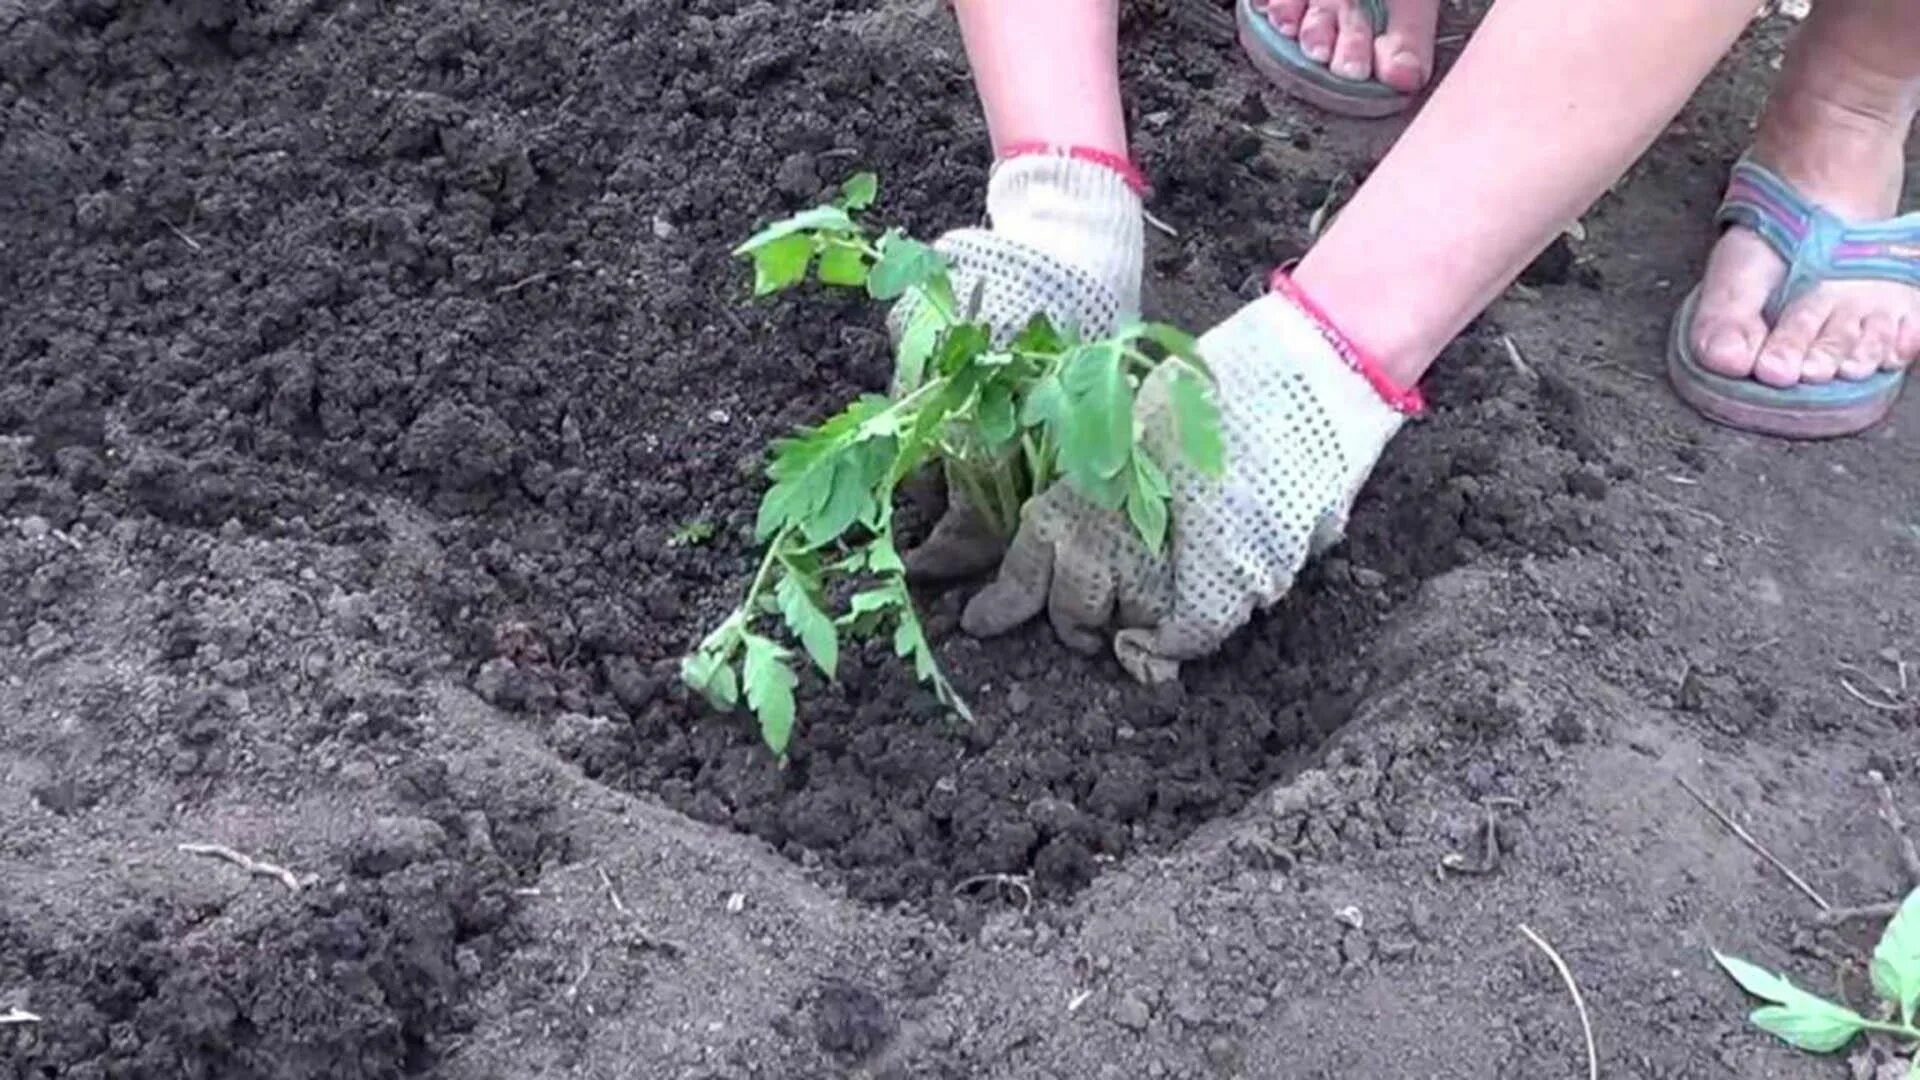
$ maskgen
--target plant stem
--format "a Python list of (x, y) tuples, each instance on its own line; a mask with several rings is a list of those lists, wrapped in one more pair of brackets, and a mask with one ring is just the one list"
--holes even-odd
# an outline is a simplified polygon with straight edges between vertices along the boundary
[(743, 624), (752, 618), (754, 603), (766, 585), (774, 566), (778, 561), (784, 545), (794, 530), (793, 526), (788, 526), (775, 535), (767, 546), (766, 552), (742, 602), (739, 613), (744, 615)]

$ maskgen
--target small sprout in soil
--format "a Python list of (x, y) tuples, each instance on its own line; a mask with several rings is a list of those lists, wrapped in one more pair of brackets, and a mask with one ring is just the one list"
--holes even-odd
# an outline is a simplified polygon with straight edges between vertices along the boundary
[(1872, 986), (1897, 1021), (1872, 1019), (1794, 986), (1785, 978), (1747, 962), (1715, 952), (1716, 961), (1748, 992), (1771, 1003), (1752, 1012), (1749, 1019), (1757, 1026), (1798, 1048), (1817, 1053), (1836, 1052), (1865, 1031), (1882, 1032), (1908, 1044), (1914, 1056), (1908, 1077), (1920, 1080), (1920, 1045), (1920, 1028), (1915, 1027), (1916, 1009), (1920, 1007), (1920, 888), (1909, 894), (1887, 926), (1872, 956), (1870, 971)]
[(701, 519), (687, 522), (677, 527), (668, 539), (668, 546), (676, 548), (691, 547), (703, 545), (712, 539), (718, 530), (712, 521)]
[[(807, 661), (830, 681), (837, 675), (842, 636), (867, 637), (890, 631), (893, 650), (944, 703), (966, 719), (968, 709), (939, 668), (912, 600), (894, 534), (894, 498), (901, 482), (925, 467), (942, 467), (949, 484), (1003, 537), (1012, 537), (1026, 501), (1060, 479), (1105, 509), (1124, 512), (1149, 549), (1161, 551), (1169, 531), (1167, 467), (1144, 447), (1134, 417), (1135, 396), (1145, 375), (1167, 362), (1174, 440), (1186, 464), (1213, 478), (1224, 470), (1224, 447), (1211, 379), (1190, 335), (1168, 325), (1136, 321), (1105, 340), (1082, 340), (1076, 330), (1037, 317), (1003, 344), (977, 318), (978, 294), (962, 305), (941, 254), (895, 227), (875, 235), (855, 216), (876, 201), (876, 176), (861, 172), (845, 182), (835, 200), (761, 229), (733, 252), (752, 261), (756, 297), (792, 288), (812, 274), (824, 285), (864, 290), (871, 299), (903, 305), (892, 396), (863, 395), (826, 421), (775, 441), (754, 532), (765, 552), (741, 602), (682, 662), (683, 680), (722, 711), (748, 704), (770, 749), (784, 757), (795, 722), (796, 666)], [(761, 621), (778, 619), (792, 645), (768, 636)]]

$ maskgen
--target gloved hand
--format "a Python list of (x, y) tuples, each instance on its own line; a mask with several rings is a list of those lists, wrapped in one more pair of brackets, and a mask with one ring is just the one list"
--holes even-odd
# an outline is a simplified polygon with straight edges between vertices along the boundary
[(1201, 337), (1197, 346), (1216, 378), (1226, 455), (1225, 476), (1209, 481), (1172, 453), (1165, 368), (1146, 379), (1136, 400), (1136, 420), (1172, 484), (1168, 556), (1150, 555), (1122, 514), (1099, 509), (1061, 481), (1030, 502), (995, 581), (971, 599), (963, 614), (963, 628), (977, 636), (999, 635), (1046, 609), (1058, 636), (1077, 652), (1097, 652), (1109, 624), (1119, 624), (1113, 647), (1126, 670), (1143, 683), (1175, 679), (1180, 662), (1210, 653), (1252, 616), (1284, 596), (1305, 561), (1339, 541), (1354, 498), (1389, 440), (1420, 405), (1418, 394), (1397, 390), (1278, 274), (1275, 292), (1253, 302)]
[[(1138, 313), (1143, 254), (1143, 219), (1139, 177), (1120, 159), (1108, 164), (1062, 153), (1034, 152), (1002, 160), (990, 176), (985, 204), (991, 228), (967, 228), (946, 233), (932, 245), (948, 259), (955, 297), (965, 306), (980, 287), (978, 319), (990, 328), (998, 344), (1005, 344), (1037, 314), (1044, 314), (1057, 326), (1076, 325), (1085, 337), (1105, 337)], [(943, 581), (988, 571), (999, 561), (1007, 545), (950, 487), (947, 511), (923, 543), (903, 557), (910, 578)], [(913, 315), (910, 303), (902, 301), (888, 316), (895, 343)]]

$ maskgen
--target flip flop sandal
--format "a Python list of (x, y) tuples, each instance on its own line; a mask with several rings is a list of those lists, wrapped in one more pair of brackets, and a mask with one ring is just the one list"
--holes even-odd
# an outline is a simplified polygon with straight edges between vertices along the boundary
[[(1257, 68), (1282, 88), (1326, 110), (1351, 117), (1381, 118), (1405, 111), (1413, 98), (1375, 79), (1350, 79), (1334, 74), (1327, 65), (1308, 56), (1296, 40), (1283, 34), (1267, 14), (1259, 0), (1236, 0), (1236, 16), (1240, 44)], [(1360, 9), (1378, 34), (1387, 28), (1388, 16), (1384, 0), (1360, 0)]]
[[(1734, 168), (1724, 200), (1715, 215), (1716, 225), (1746, 227), (1758, 235), (1789, 264), (1787, 276), (1769, 297), (1762, 316), (1772, 326), (1788, 305), (1825, 280), (1880, 279), (1920, 286), (1920, 212), (1878, 222), (1850, 225), (1808, 199), (1767, 168), (1744, 158)], [(1906, 371), (1880, 371), (1866, 378), (1777, 388), (1751, 378), (1732, 378), (1704, 369), (1695, 354), (1691, 331), (1700, 291), (1697, 285), (1682, 303), (1672, 322), (1667, 348), (1669, 379), (1680, 397), (1710, 420), (1754, 433), (1793, 439), (1822, 439), (1858, 434), (1883, 420), (1901, 393)]]

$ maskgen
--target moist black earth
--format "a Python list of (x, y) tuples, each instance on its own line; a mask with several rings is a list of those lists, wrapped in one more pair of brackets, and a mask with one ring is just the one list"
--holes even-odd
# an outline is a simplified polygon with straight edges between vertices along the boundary
[[(1768, 23), (1585, 232), (1560, 240), (1435, 368), (1428, 416), (1398, 437), (1357, 507), (1347, 542), (1178, 688), (1135, 688), (1110, 659), (1070, 656), (1041, 624), (989, 643), (957, 632), (961, 589), (921, 597), (941, 657), (977, 719), (947, 715), (879, 643), (848, 656), (839, 686), (806, 685), (792, 758), (775, 763), (744, 716), (715, 716), (677, 685), (677, 659), (734, 603), (747, 575), (765, 444), (886, 380), (881, 312), (822, 289), (757, 303), (731, 245), (864, 168), (881, 176), (880, 216), (925, 236), (978, 220), (988, 145), (945, 8), (880, 0), (374, 3), (351, 0), (28, 0), (0, 6), (0, 639), (7, 815), (0, 1000), (43, 1019), (0, 1032), (17, 1077), (485, 1075), (483, 1047), (511, 1032), (521, 1068), (607, 1068), (576, 1059), (624, 1011), (578, 1012), (613, 963), (555, 946), (587, 902), (671, 920), (597, 859), (636, 843), (681, 844), (682, 827), (624, 808), (649, 802), (768, 845), (829, 893), (904, 915), (790, 915), (767, 940), (832, 940), (831, 960), (782, 962), (780, 1025), (719, 1055), (651, 1029), (655, 1075), (815, 1074), (890, 1053), (935, 1075), (985, 1075), (910, 1013), (940, 996), (963, 941), (1046, 945), (1078, 924), (1081, 891), (1259, 812), (1268, 792), (1326, 764), (1325, 743), (1403, 697), (1433, 744), (1377, 759), (1354, 808), (1233, 835), (1233, 860), (1270, 873), (1321, 857), (1420, 883), (1395, 853), (1478, 838), (1480, 816), (1435, 811), (1436, 790), (1503, 800), (1608, 740), (1583, 700), (1527, 690), (1535, 657), (1553, 654), (1712, 744), (1835, 730), (1827, 669), (1858, 609), (1845, 595), (1813, 597), (1822, 646), (1777, 659), (1771, 606), (1691, 617), (1733, 594), (1713, 576), (1742, 565), (1780, 594), (1811, 570), (1751, 569), (1765, 517), (1735, 489), (1709, 510), (1685, 499), (1717, 467), (1730, 484), (1753, 459), (1668, 406), (1651, 377), (1670, 279), (1694, 272), (1716, 183), (1737, 151), (1780, 28)], [(1139, 159), (1154, 185), (1148, 312), (1200, 330), (1255, 294), (1271, 267), (1301, 253), (1315, 212), (1369, 169), (1391, 131), (1347, 129), (1264, 91), (1191, 5), (1126, 4), (1122, 51)], [(1418, 651), (1377, 645), (1485, 616), (1433, 612), (1464, 574), (1519, 582), (1512, 623), (1439, 636), (1470, 662), (1415, 690)], [(633, 929), (616, 951), (646, 994), (675, 994), (686, 964), (723, 961), (724, 928), (691, 942)], [(1217, 1073), (1247, 1068), (1239, 1042), (1144, 991), (1128, 991), (1112, 1014), (1146, 1038), (1170, 1010)], [(1796, 491), (1850, 468), (1883, 495), (1908, 493), (1860, 448), (1753, 469)], [(211, 835), (290, 850), (300, 890), (176, 848)], [(714, 905), (714, 927), (755, 910), (698, 855), (658, 856)], [(1847, 578), (1884, 605), (1863, 656), (1895, 650), (1915, 597)], [(1897, 533), (1868, 544), (1888, 582), (1913, 556)], [(1382, 962), (1374, 945), (1344, 941), (1342, 971)], [(1874, 765), (1910, 779), (1910, 748)], [(1810, 820), (1858, 799), (1836, 787)]]

